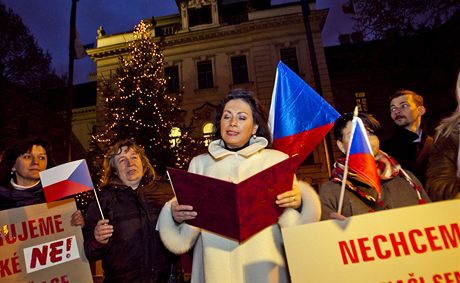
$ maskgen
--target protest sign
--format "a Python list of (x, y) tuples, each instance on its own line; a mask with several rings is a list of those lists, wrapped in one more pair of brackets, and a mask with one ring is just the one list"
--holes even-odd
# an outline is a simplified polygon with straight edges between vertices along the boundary
[(1, 226), (0, 237), (0, 282), (55, 283), (83, 283), (92, 282), (92, 277), (89, 265), (84, 253), (82, 232), (80, 227), (70, 226), (71, 216), (76, 210), (75, 200), (71, 199), (45, 204), (40, 204), (0, 211), (0, 222)]
[(394, 209), (350, 217), (346, 221), (332, 220), (286, 228), (282, 230), (292, 282), (332, 282), (401, 283), (406, 282), (433, 283), (460, 282), (460, 200), (447, 201)]

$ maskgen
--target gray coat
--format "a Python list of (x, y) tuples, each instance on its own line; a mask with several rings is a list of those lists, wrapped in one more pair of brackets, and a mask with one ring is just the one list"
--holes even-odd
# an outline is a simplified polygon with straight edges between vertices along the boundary
[[(398, 175), (392, 179), (388, 180), (382, 180), (381, 182), (383, 209), (389, 209), (419, 204), (416, 190), (412, 187), (406, 179)], [(321, 185), (319, 192), (322, 210), (321, 220), (328, 220), (331, 212), (337, 212), (340, 194), (341, 184), (329, 181)], [(342, 212), (341, 214), (347, 217), (366, 213), (374, 211), (372, 207), (363, 201), (352, 192), (346, 189), (344, 196)], [(421, 188), (421, 197), (427, 202), (431, 202), (425, 191)], [(406, 171), (411, 176), (412, 180), (422, 187), (418, 179), (411, 173)]]

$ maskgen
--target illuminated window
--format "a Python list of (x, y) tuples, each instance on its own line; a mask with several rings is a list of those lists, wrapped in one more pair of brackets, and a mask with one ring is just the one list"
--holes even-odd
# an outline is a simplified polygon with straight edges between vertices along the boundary
[(203, 127), (203, 135), (205, 147), (206, 145), (207, 147), (212, 140), (213, 133), (214, 129), (214, 127), (213, 123), (207, 122)]
[(180, 142), (181, 132), (180, 128), (176, 127), (174, 127), (171, 129), (170, 136), (170, 140), (171, 148), (173, 148), (179, 146)]
[(358, 111), (363, 112), (367, 112), (368, 110), (366, 97), (365, 92), (356, 92), (355, 95), (356, 104), (358, 107)]

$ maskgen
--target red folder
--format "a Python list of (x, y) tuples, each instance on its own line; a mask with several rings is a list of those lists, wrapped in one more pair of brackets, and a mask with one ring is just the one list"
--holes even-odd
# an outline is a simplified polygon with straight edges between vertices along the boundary
[(169, 168), (168, 170), (175, 193), (179, 204), (191, 205), (198, 214), (195, 219), (187, 221), (190, 225), (196, 226), (242, 242), (263, 229), (277, 222), (284, 209), (279, 207), (275, 202), (277, 195), (292, 189), (293, 177), (297, 166), (293, 158), (288, 158), (237, 184), (181, 170)]

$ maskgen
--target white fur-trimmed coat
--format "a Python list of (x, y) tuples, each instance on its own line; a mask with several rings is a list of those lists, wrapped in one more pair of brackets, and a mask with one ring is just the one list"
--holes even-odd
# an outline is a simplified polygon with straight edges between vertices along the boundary
[[(299, 185), (302, 198), (302, 208), (300, 214), (296, 209), (287, 208), (280, 217), (277, 225), (269, 226), (244, 242), (240, 243), (211, 232), (194, 227), (184, 223), (178, 224), (173, 220), (169, 201), (161, 211), (158, 224), (161, 238), (168, 249), (177, 254), (182, 254), (193, 248), (192, 283), (202, 282), (219, 283), (233, 282), (237, 283), (244, 282), (256, 283), (261, 282), (290, 282), (285, 259), (280, 228), (318, 221), (320, 217), (320, 202), (316, 193), (308, 183), (295, 181), (295, 185)], [(287, 158), (286, 154), (275, 150), (265, 149), (267, 145), (266, 139), (259, 137), (252, 141), (251, 145), (237, 152), (228, 151), (223, 147), (223, 143), (219, 140), (212, 142), (209, 147), (209, 154), (204, 154), (194, 158), (189, 167), (189, 171), (195, 173), (237, 183)]]

